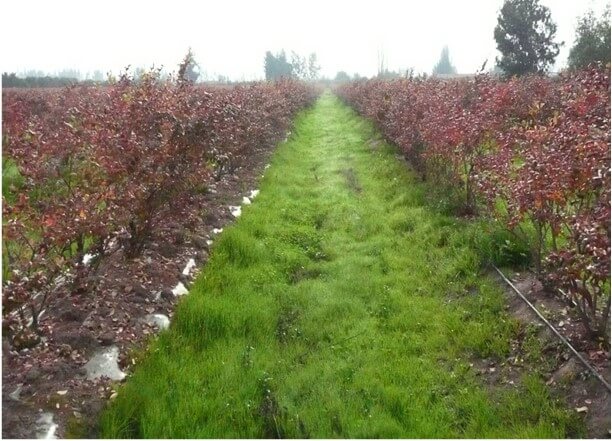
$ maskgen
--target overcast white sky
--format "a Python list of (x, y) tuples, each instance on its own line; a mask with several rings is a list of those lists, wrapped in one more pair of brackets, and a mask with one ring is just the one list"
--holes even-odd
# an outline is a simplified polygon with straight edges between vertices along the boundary
[[(266, 50), (293, 50), (304, 55), (316, 51), (324, 75), (333, 77), (338, 70), (370, 76), (376, 73), (379, 53), (384, 53), (388, 68), (393, 70), (413, 67), (418, 72), (430, 72), (445, 44), (449, 46), (451, 58), (460, 73), (475, 72), (488, 57), (490, 68), (497, 53), (493, 33), (502, 0), (411, 0), (340, 1), (326, 0), (293, 1), (285, 0), (247, 1), (229, 0), (201, 1), (169, 0), (164, 1), (108, 0), (97, 2), (79, 0), (16, 0), (2, 2), (0, 32), (1, 49), (0, 70), (9, 72), (30, 69), (56, 71), (65, 68), (76, 68), (84, 72), (97, 69), (116, 72), (127, 65), (149, 67), (154, 64), (173, 71), (190, 46), (198, 62), (210, 75), (223, 74), (233, 79), (258, 79), (263, 77), (263, 61)], [(566, 64), (567, 55), (573, 41), (576, 19), (592, 7), (599, 14), (607, 0), (540, 0), (550, 9), (557, 26), (557, 40), (566, 42), (558, 58), (556, 69)]]

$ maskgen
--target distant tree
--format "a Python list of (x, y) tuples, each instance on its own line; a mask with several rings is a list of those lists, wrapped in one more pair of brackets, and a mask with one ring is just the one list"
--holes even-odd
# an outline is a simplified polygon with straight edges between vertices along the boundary
[(377, 76), (376, 77), (380, 79), (392, 79), (399, 78), (403, 77), (403, 76), (402, 72), (398, 70), (398, 71), (389, 70), (385, 67), (384, 70), (378, 72)]
[[(82, 78), (81, 72), (77, 69), (70, 68), (66, 68), (58, 72), (55, 76), (59, 78), (72, 78), (78, 80)], [(39, 71), (36, 75), (31, 75), (34, 76), (44, 76), (42, 72)]]
[(521, 75), (529, 73), (545, 73), (554, 62), (561, 44), (555, 42), (556, 24), (552, 21), (550, 11), (547, 7), (540, 5), (538, 0), (505, 0), (498, 17), (498, 23), (494, 31), (494, 37), (502, 57), (496, 59), (497, 63), (506, 75)]
[(317, 61), (317, 56), (314, 52), (309, 55), (308, 62), (307, 71), (308, 69), (308, 77), (310, 80), (314, 80), (318, 78), (319, 76), (319, 72), (321, 68)]
[(302, 79), (306, 79), (308, 76), (308, 72), (307, 68), (306, 59), (294, 51), (291, 51), (291, 58), (292, 76)]
[(576, 29), (576, 38), (573, 46), (570, 50), (568, 61), (568, 67), (575, 69), (585, 67), (592, 63), (596, 62), (609, 63), (611, 59), (611, 37), (610, 14), (610, 6), (608, 5), (602, 17), (598, 20), (595, 16), (593, 10), (589, 11), (586, 15), (579, 19)]
[(95, 70), (92, 75), (92, 79), (97, 82), (101, 82), (104, 81), (105, 78), (103, 72), (99, 70)]
[(62, 87), (77, 83), (78, 83), (78, 79), (74, 78), (52, 77), (48, 75), (44, 76), (38, 76), (22, 78), (13, 73), (8, 74), (6, 72), (2, 74), (2, 88), (11, 87), (20, 87), (24, 88), (37, 87)]
[(405, 69), (403, 76), (405, 77), (403, 78), (411, 79), (415, 77), (415, 71), (413, 67), (412, 67)]
[(134, 71), (133, 76), (134, 80), (138, 81), (145, 75), (146, 71), (143, 67), (135, 67), (133, 73)]
[(311, 53), (308, 59), (291, 50), (291, 62), (287, 61), (286, 51), (282, 50), (275, 55), (270, 51), (266, 52), (264, 60), (264, 67), (265, 77), (267, 81), (273, 81), (282, 78), (286, 78), (290, 77), (302, 79), (317, 79), (320, 68), (317, 63), (317, 58), (315, 53)]
[(277, 66), (278, 78), (288, 78), (292, 76), (293, 68), (290, 62), (288, 62), (285, 51), (281, 49), (281, 52), (277, 55), (277, 59), (278, 63)]
[(3, 74), (2, 72), (2, 87), (21, 87), (20, 83), (23, 79), (17, 77), (16, 73), (8, 73), (4, 72)]
[(347, 82), (351, 81), (351, 79), (349, 75), (344, 71), (338, 71), (334, 79), (334, 81), (339, 82)]
[(276, 56), (269, 51), (266, 52), (264, 63), (264, 67), (266, 80), (271, 81), (277, 80), (281, 78), (290, 78), (293, 74), (293, 68), (292, 64), (288, 62), (285, 51), (281, 50)]
[(445, 46), (442, 50), (440, 58), (437, 64), (434, 66), (432, 74), (436, 75), (445, 74), (457, 74), (456, 68), (452, 64), (450, 60), (449, 51), (448, 46)]
[(268, 82), (274, 79), (276, 70), (276, 58), (271, 51), (266, 51), (264, 62), (264, 67), (265, 77)]
[(382, 78), (388, 70), (386, 66), (385, 55), (383, 50), (379, 50), (377, 53), (378, 67), (377, 73), (377, 77)]
[(179, 77), (180, 79), (195, 83), (200, 75), (200, 68), (196, 61), (193, 53), (190, 47), (187, 53), (182, 62), (180, 66), (179, 73)]
[(59, 73), (54, 74), (56, 75), (51, 75), (40, 70), (30, 69), (23, 72), (19, 75), (23, 78), (32, 77), (30, 78), (41, 77), (51, 76), (60, 77), (64, 76), (67, 77), (74, 77), (73, 75), (69, 75), (73, 72), (69, 72), (69, 73), (65, 75), (62, 75), (62, 73), (66, 73), (67, 70), (65, 69)]

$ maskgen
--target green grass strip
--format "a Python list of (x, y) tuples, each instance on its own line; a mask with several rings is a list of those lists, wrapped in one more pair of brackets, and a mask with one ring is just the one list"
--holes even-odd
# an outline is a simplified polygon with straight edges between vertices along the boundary
[(424, 202), (424, 188), (385, 142), (380, 142), (371, 125), (327, 92), (314, 107), (297, 118), (293, 136), (277, 150), (261, 184), (261, 193), (231, 228), (227, 228), (214, 246), (211, 258), (189, 295), (180, 303), (170, 330), (161, 334), (101, 420), (102, 437), (173, 438), (232, 438), (267, 437), (362, 438), (535, 437), (554, 438), (580, 435), (577, 423), (550, 395), (536, 373), (524, 378), (519, 389), (488, 390), (469, 364), (472, 357), (504, 359), (518, 326), (503, 313), (503, 299), (497, 283), (479, 274), (480, 258), (470, 245), (479, 232), (474, 225), (431, 211)]

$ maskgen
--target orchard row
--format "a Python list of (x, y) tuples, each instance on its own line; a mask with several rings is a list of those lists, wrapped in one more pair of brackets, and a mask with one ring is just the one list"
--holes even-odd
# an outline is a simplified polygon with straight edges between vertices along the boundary
[(437, 79), (401, 79), (390, 81), (372, 80), (344, 85), (336, 92), (360, 113), (374, 121), (388, 139), (400, 147), (422, 177), (449, 191), (460, 188), (463, 212), (469, 214), (485, 211), (515, 235), (529, 242), (534, 266), (541, 279), (549, 286), (562, 289), (575, 302), (586, 325), (597, 334), (605, 334), (609, 324), (610, 301), (610, 72), (608, 68), (592, 68), (555, 77), (530, 76), (505, 80), (483, 75), (468, 79), (445, 80)]
[(195, 195), (206, 190), (207, 185), (244, 164), (245, 159), (261, 149), (271, 147), (285, 137), (296, 112), (312, 103), (318, 95), (313, 88), (297, 81), (284, 81), (210, 90), (195, 86), (181, 77), (162, 82), (157, 72), (152, 71), (135, 81), (126, 74), (108, 87), (75, 87), (59, 90), (3, 91), (3, 153), (6, 167), (13, 167), (14, 181), (3, 202), (4, 311), (17, 328), (29, 321), (35, 329), (37, 315), (59, 279), (67, 280), (76, 291), (82, 286), (93, 266), (89, 256), (96, 256), (97, 263), (114, 247), (121, 247), (127, 257), (138, 256), (156, 228), (168, 221), (181, 218)]

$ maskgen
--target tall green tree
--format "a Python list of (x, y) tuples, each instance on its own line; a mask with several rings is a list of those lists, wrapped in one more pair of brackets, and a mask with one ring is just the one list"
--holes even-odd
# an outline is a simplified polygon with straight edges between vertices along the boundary
[(585, 67), (592, 63), (596, 62), (609, 63), (611, 59), (611, 37), (610, 14), (610, 6), (608, 5), (603, 15), (600, 19), (596, 18), (592, 10), (579, 19), (576, 29), (576, 36), (574, 44), (570, 51), (568, 59), (568, 67), (575, 69)]
[(457, 72), (455, 67), (451, 64), (448, 46), (445, 46), (442, 50), (440, 58), (436, 65), (434, 67), (432, 72), (434, 75), (447, 74), (456, 74)]
[(338, 71), (334, 79), (334, 81), (339, 82), (349, 82), (351, 79), (349, 75), (344, 71)]
[(550, 11), (547, 7), (539, 4), (539, 0), (505, 0), (498, 16), (498, 23), (494, 31), (494, 36), (498, 49), (502, 54), (501, 58), (496, 59), (498, 65), (506, 75), (521, 75), (529, 73), (545, 73), (554, 62), (560, 47), (564, 43), (556, 43), (554, 40), (556, 32), (556, 24), (552, 21)]

